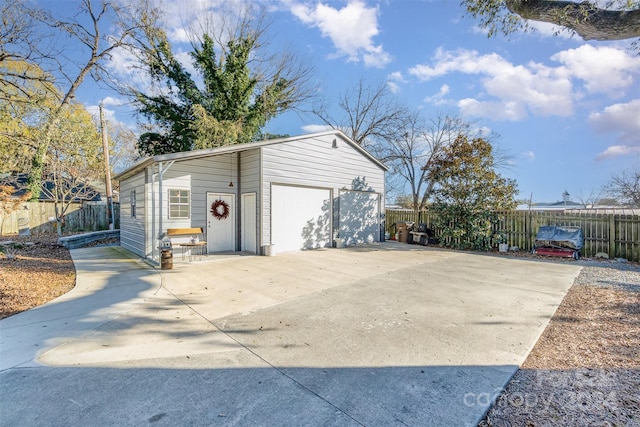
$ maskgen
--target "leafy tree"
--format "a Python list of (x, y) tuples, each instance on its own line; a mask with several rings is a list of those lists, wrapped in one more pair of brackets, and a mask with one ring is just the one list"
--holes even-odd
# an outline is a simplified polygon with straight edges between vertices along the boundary
[[(261, 19), (253, 19), (248, 10), (236, 28), (230, 33), (225, 41), (206, 32), (191, 43), (194, 50), (190, 54), (193, 66), (198, 75), (196, 80), (176, 58), (164, 31), (154, 29), (146, 33), (146, 46), (139, 50), (140, 60), (148, 70), (158, 88), (153, 94), (132, 90), (142, 114), (159, 125), (160, 131), (143, 134), (139, 140), (138, 149), (142, 154), (151, 155), (248, 142), (256, 139), (262, 135), (261, 131), (268, 121), (282, 112), (294, 108), (309, 96), (306, 85), (310, 70), (299, 63), (290, 55), (285, 53), (277, 56), (268, 56), (264, 42), (266, 27)], [(201, 88), (196, 82), (202, 80)]]
[(608, 194), (623, 206), (627, 206), (635, 208), (640, 208), (640, 168), (626, 170), (613, 176), (611, 180), (605, 188)]
[(107, 120), (106, 125), (110, 151), (110, 164), (112, 172), (119, 173), (134, 165), (140, 158), (137, 152), (136, 146), (138, 138), (134, 132), (123, 124)]
[[(103, 64), (118, 49), (130, 45), (140, 38), (138, 34), (142, 26), (155, 26), (156, 10), (145, 0), (125, 4), (115, 0), (82, 0), (71, 19), (63, 19), (22, 0), (11, 0), (2, 7), (9, 18), (0, 20), (0, 33), (7, 42), (0, 42), (0, 69), (7, 68), (7, 61), (22, 61), (28, 64), (37, 64), (46, 71), (44, 81), (50, 84), (53, 80), (47, 76), (55, 75), (56, 93), (61, 93), (56, 103), (49, 109), (31, 160), (29, 176), (29, 189), (34, 199), (38, 198), (49, 149), (66, 108), (72, 101), (77, 90), (89, 75), (97, 81), (108, 81), (110, 77)], [(6, 88), (21, 82), (43, 81), (38, 76), (3, 73), (1, 87)], [(85, 59), (77, 61), (79, 48)], [(75, 61), (66, 56), (72, 50)], [(30, 101), (29, 93), (24, 93), (25, 100)]]
[(481, 26), (488, 29), (490, 36), (500, 32), (509, 34), (519, 30), (529, 28), (525, 20), (539, 21), (557, 25), (564, 28), (586, 40), (620, 40), (640, 37), (640, 1), (636, 0), (619, 1), (607, 0), (603, 2), (579, 2), (560, 0), (463, 0), (463, 4), (470, 15), (481, 20)]
[(53, 104), (58, 103), (58, 94), (54, 86), (44, 78), (40, 79), (36, 77), (45, 74), (40, 68), (21, 60), (5, 60), (0, 62), (0, 172), (27, 172), (39, 142), (35, 137), (35, 131), (43, 126), (47, 113)]
[(32, 87), (51, 88), (54, 81), (53, 76), (42, 69), (40, 65), (53, 58), (57, 52), (48, 43), (41, 49), (42, 34), (38, 34), (37, 21), (34, 17), (34, 11), (28, 8), (23, 0), (4, 0), (0, 5), (0, 55), (0, 100), (13, 103), (26, 104), (37, 102), (43, 92), (39, 92), (37, 97), (32, 91)]
[(404, 183), (411, 190), (412, 204), (412, 209), (419, 210), (426, 208), (433, 193), (434, 181), (427, 178), (434, 167), (443, 150), (461, 135), (471, 139), (480, 137), (480, 131), (469, 122), (457, 117), (441, 113), (429, 119), (424, 118), (415, 113), (408, 116), (403, 129), (387, 138), (386, 142), (379, 150), (393, 173), (401, 177)]
[(54, 201), (58, 235), (61, 235), (64, 222), (64, 217), (72, 203), (76, 203), (93, 198), (97, 193), (93, 185), (103, 178), (101, 139), (92, 117), (81, 105), (72, 104), (63, 110), (59, 125), (51, 135), (51, 141), (49, 145), (48, 160), (44, 170), (44, 181), (41, 191)]
[(495, 210), (515, 209), (515, 196), (517, 189), (515, 181), (501, 177), (497, 172), (491, 144), (480, 138), (470, 140), (463, 135), (459, 135), (454, 142), (443, 149), (430, 172), (428, 178), (434, 181), (434, 202), (431, 208), (436, 214), (437, 220), (436, 226), (440, 231), (441, 242), (458, 248), (469, 249), (489, 249), (493, 245), (492, 226), (497, 219)]

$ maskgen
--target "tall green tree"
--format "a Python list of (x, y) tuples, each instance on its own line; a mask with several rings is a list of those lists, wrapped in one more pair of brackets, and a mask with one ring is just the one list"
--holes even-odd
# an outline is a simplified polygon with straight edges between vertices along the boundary
[(198, 75), (194, 78), (177, 59), (165, 32), (160, 30), (149, 31), (146, 35), (146, 46), (139, 51), (141, 61), (147, 68), (156, 85), (155, 91), (147, 92), (132, 90), (141, 113), (158, 125), (159, 131), (145, 133), (139, 138), (138, 149), (142, 154), (152, 155), (248, 142), (263, 137), (262, 130), (268, 121), (280, 113), (293, 108), (309, 97), (311, 92), (307, 84), (311, 71), (289, 54), (271, 55), (266, 52), (264, 41), (266, 28), (262, 20), (253, 18), (247, 13), (225, 40), (206, 33), (194, 38), (190, 55), (193, 67)]
[(493, 211), (511, 209), (516, 207), (515, 195), (517, 191), (516, 181), (500, 176), (496, 169), (497, 165), (494, 158), (492, 145), (481, 138), (471, 140), (460, 134), (452, 144), (444, 147), (429, 173), (429, 179), (434, 181), (433, 197), (434, 202), (431, 208), (437, 215), (437, 227), (440, 231), (441, 243), (462, 249), (488, 249), (495, 243), (492, 234), (492, 227), (498, 216)]

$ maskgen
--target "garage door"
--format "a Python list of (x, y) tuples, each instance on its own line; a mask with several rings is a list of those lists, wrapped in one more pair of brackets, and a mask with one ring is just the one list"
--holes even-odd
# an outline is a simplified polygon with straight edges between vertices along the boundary
[(271, 201), (272, 205), (271, 218), (272, 234), (271, 238), (277, 252), (326, 247), (330, 246), (331, 208), (331, 193), (329, 189), (307, 188), (278, 185), (272, 185)]
[(339, 203), (339, 235), (346, 245), (352, 245), (376, 242), (380, 241), (379, 213), (380, 211), (380, 198), (379, 194), (367, 192), (351, 191), (341, 191)]

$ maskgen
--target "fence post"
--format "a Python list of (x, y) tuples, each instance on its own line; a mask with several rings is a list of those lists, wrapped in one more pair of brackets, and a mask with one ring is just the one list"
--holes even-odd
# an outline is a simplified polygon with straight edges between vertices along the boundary
[(614, 258), (616, 256), (615, 249), (615, 215), (613, 214), (609, 214), (609, 254), (610, 258)]

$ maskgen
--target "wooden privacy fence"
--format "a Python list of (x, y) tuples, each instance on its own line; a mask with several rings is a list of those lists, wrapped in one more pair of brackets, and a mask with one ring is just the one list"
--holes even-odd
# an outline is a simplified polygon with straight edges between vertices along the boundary
[[(37, 234), (55, 232), (55, 205), (50, 202), (24, 202), (18, 210), (12, 212), (4, 217), (0, 216), (0, 235), (18, 234), (21, 230), (30, 229), (30, 233)], [(91, 231), (108, 230), (107, 204), (104, 203), (87, 202), (83, 203), (72, 203), (65, 215), (65, 224), (63, 232)], [(114, 202), (115, 228), (119, 228), (119, 204)]]
[[(506, 236), (509, 245), (518, 247), (522, 250), (530, 251), (534, 247), (536, 235), (540, 226), (550, 225), (565, 226), (572, 226), (581, 228), (585, 239), (582, 256), (591, 257), (600, 252), (607, 253), (610, 258), (624, 258), (631, 261), (640, 262), (640, 215), (595, 213), (586, 211), (581, 212), (510, 211), (496, 212), (499, 219), (494, 228), (494, 232)], [(395, 233), (394, 223), (399, 222), (405, 222), (424, 223), (431, 228), (436, 214), (427, 211), (417, 212), (406, 210), (386, 210), (386, 232)]]

